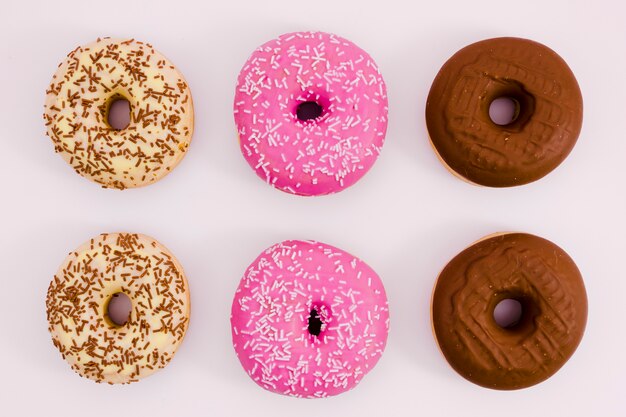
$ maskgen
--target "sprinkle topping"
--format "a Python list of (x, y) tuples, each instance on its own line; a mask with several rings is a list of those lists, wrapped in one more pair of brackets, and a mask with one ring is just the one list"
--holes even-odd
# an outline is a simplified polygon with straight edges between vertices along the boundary
[[(133, 40), (117, 40), (105, 38), (75, 49), (58, 68), (47, 91), (44, 116), (48, 136), (52, 139), (56, 150), (80, 174), (108, 188), (122, 189), (142, 186), (155, 182), (167, 174), (182, 160), (191, 141), (193, 130), (193, 106), (190, 91), (183, 76), (167, 59), (148, 44)], [(122, 130), (116, 130), (108, 124), (108, 115), (111, 102), (121, 98), (128, 100), (131, 108), (131, 118), (129, 126)]]
[(291, 396), (313, 398), (337, 395), (354, 387), (376, 364), (385, 349), (389, 325), (389, 315), (387, 299), (383, 285), (377, 274), (362, 261), (341, 250), (325, 244), (311, 241), (285, 241), (267, 249), (248, 267), (237, 290), (232, 307), (231, 320), (233, 343), (237, 354), (245, 370), (255, 382), (267, 390)]
[[(386, 134), (388, 105), (385, 84), (377, 66), (369, 55), (353, 43), (335, 35), (319, 32), (297, 32), (283, 35), (259, 47), (248, 60), (239, 75), (234, 104), (234, 114), (243, 155), (258, 175), (269, 184), (286, 192), (302, 195), (319, 195), (337, 192), (352, 185), (370, 169), (380, 152)], [(321, 108), (311, 119), (299, 115), (302, 103), (313, 103)]]
[[(116, 383), (131, 383), (145, 377), (168, 364), (185, 335), (189, 320), (190, 306), (188, 287), (181, 265), (167, 249), (153, 239), (143, 235), (119, 233), (101, 235), (85, 243), (67, 257), (49, 286), (46, 303), (49, 328), (54, 344), (75, 371), (82, 376), (99, 382)], [(129, 320), (122, 326), (116, 325), (107, 315), (108, 303), (112, 296), (121, 292), (125, 293), (131, 300), (132, 308)]]

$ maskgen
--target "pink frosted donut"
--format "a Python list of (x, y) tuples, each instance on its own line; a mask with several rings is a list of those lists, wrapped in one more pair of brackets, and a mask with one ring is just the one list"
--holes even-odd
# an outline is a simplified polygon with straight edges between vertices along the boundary
[(291, 396), (313, 398), (337, 395), (354, 387), (375, 365), (383, 353), (388, 335), (389, 317), (387, 298), (382, 282), (376, 273), (362, 261), (344, 251), (322, 243), (311, 241), (285, 241), (268, 248), (248, 267), (236, 292), (232, 307), (231, 320), (233, 342), (236, 353), (245, 370), (256, 383), (267, 390)]
[(373, 59), (363, 50), (351, 42), (335, 35), (319, 32), (297, 32), (283, 35), (259, 47), (250, 57), (239, 74), (234, 103), (234, 113), (242, 153), (257, 175), (273, 186), (286, 192), (301, 195), (323, 195), (340, 191), (355, 183), (371, 168), (379, 154), (384, 141), (387, 125), (388, 104), (385, 83)]

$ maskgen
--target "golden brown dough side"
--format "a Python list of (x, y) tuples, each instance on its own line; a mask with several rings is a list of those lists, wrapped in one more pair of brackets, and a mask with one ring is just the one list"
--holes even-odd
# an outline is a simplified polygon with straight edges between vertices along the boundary
[[(540, 179), (558, 166), (569, 154), (577, 141), (582, 125), (583, 106), (581, 92), (574, 75), (563, 59), (548, 47), (533, 41), (519, 38), (495, 38), (474, 43), (460, 50), (445, 63), (435, 78), (426, 103), (426, 120), (430, 138), (437, 152), (450, 168), (473, 183), (495, 187), (505, 187), (525, 184)], [(489, 115), (490, 105), (496, 98), (510, 98), (516, 105), (516, 116), (510, 124), (503, 125), (494, 124)]]
[[(559, 370), (571, 356), (582, 339), (587, 317), (587, 298), (581, 274), (572, 259), (560, 248), (550, 241), (533, 235), (521, 233), (509, 233), (482, 240), (466, 249), (453, 258), (440, 274), (433, 293), (432, 308), (433, 327), (437, 341), (445, 358), (460, 375), (472, 382), (488, 388), (507, 390), (529, 387), (545, 380)], [(503, 299), (515, 299), (522, 304), (522, 316), (518, 323), (506, 328), (500, 327), (494, 319), (494, 308)]]

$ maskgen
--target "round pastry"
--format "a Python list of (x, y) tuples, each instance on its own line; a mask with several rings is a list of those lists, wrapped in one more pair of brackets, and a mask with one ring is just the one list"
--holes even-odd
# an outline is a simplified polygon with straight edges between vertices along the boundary
[[(44, 116), (48, 136), (52, 139), (56, 151), (81, 175), (108, 188), (122, 189), (147, 185), (160, 179), (170, 172), (183, 158), (192, 139), (194, 117), (191, 93), (182, 75), (167, 59), (148, 44), (133, 40), (122, 40), (105, 38), (73, 50), (60, 65), (47, 91)], [(115, 129), (109, 123), (109, 111), (113, 102), (119, 100), (128, 100), (131, 109), (130, 124), (122, 130)]]
[(236, 292), (232, 306), (231, 321), (233, 343), (237, 355), (246, 372), (258, 385), (272, 392), (298, 397), (316, 398), (337, 395), (354, 387), (377, 363), (385, 348), (389, 324), (388, 304), (384, 287), (378, 275), (364, 262), (341, 250), (325, 244), (312, 241), (285, 241), (267, 249), (248, 267)]
[[(573, 354), (583, 336), (587, 315), (587, 298), (581, 274), (572, 259), (559, 247), (547, 240), (533, 235), (521, 233), (505, 233), (485, 238), (466, 249), (451, 260), (441, 273), (434, 288), (432, 303), (432, 318), (435, 337), (446, 359), (459, 374), (473, 383), (493, 389), (510, 390), (528, 387), (543, 381), (558, 371)], [(500, 326), (494, 317), (494, 310), (502, 300), (516, 300), (521, 306), (521, 314), (518, 320), (504, 327)]]
[(388, 105), (385, 83), (375, 63), (367, 53), (351, 42), (335, 35), (319, 32), (298, 32), (283, 35), (260, 46), (250, 57), (239, 74), (234, 103), (234, 114), (242, 153), (255, 172), (270, 185), (286, 192), (305, 196), (329, 194), (343, 190), (356, 182), (371, 168), (379, 154), (386, 134)]
[[(573, 73), (562, 58), (546, 46), (530, 40), (515, 38), (496, 38), (481, 41), (461, 49), (446, 62), (435, 78), (426, 103), (426, 121), (431, 141), (442, 162), (454, 173), (472, 183), (494, 187), (505, 187), (526, 184), (542, 178), (558, 166), (567, 156), (575, 145), (581, 129), (583, 109), (581, 92)], [(501, 97), (512, 101), (515, 107), (512, 121), (504, 125), (496, 124), (489, 116), (490, 104)]]
[[(116, 383), (131, 383), (148, 376), (169, 363), (183, 339), (189, 322), (190, 306), (188, 285), (181, 265), (167, 249), (152, 238), (143, 235), (123, 233), (101, 235), (90, 240), (71, 253), (65, 260), (49, 286), (46, 303), (49, 328), (54, 344), (75, 371), (82, 376), (99, 382)], [(117, 325), (109, 316), (108, 303), (120, 292), (131, 298), (132, 308), (128, 319), (124, 325)]]

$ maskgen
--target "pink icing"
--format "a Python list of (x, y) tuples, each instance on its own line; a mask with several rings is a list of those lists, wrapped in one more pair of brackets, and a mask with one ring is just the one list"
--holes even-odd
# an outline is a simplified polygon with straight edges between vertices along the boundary
[[(267, 390), (291, 396), (313, 398), (337, 395), (354, 387), (375, 365), (384, 351), (388, 334), (389, 316), (386, 293), (378, 275), (364, 262), (337, 248), (313, 241), (285, 241), (267, 249), (248, 267), (236, 292), (232, 306), (231, 321), (234, 348), (245, 370), (255, 382)], [(317, 317), (317, 327), (311, 325), (312, 310)]]
[[(302, 195), (321, 195), (337, 192), (351, 186), (370, 169), (378, 156), (384, 141), (387, 125), (388, 104), (385, 84), (376, 64), (367, 53), (351, 42), (335, 35), (319, 32), (297, 32), (283, 35), (259, 47), (250, 57), (239, 74), (234, 103), (234, 112), (242, 153), (257, 175), (273, 186), (286, 192)], [(297, 115), (298, 105), (308, 101), (316, 102), (322, 109), (321, 116), (310, 120), (300, 120)]]

